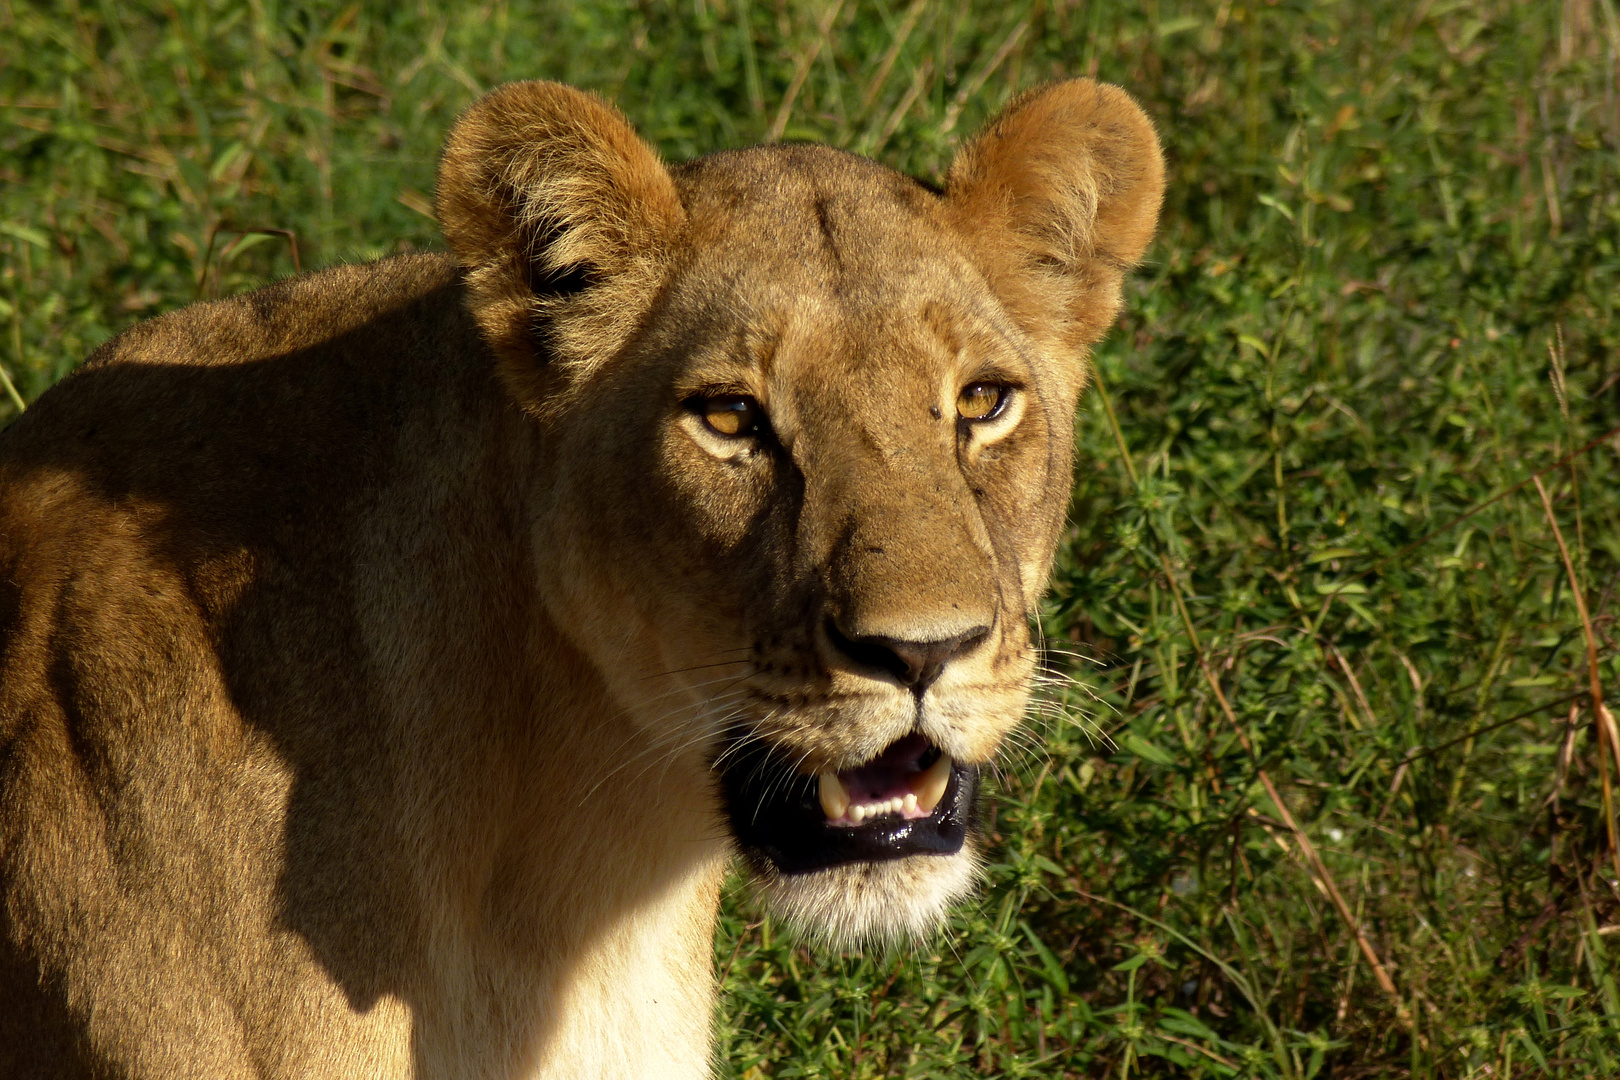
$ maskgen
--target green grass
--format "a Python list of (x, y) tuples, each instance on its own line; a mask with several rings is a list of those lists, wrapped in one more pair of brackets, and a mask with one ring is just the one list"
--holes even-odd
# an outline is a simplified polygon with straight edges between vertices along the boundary
[[(1620, 438), (1548, 467), (1620, 425), (1620, 24), (1614, 0), (1400, 4), (1015, 0), (892, 4), (719, 0), (587, 5), (311, 3), (276, 0), (0, 4), (0, 361), (25, 399), (39, 394), (103, 339), (142, 316), (291, 273), (293, 261), (290, 231), (304, 267), (438, 244), (426, 209), (437, 145), (454, 115), (482, 89), (516, 77), (556, 77), (608, 94), (671, 159), (758, 141), (773, 133), (846, 145), (923, 176), (938, 176), (958, 141), (1020, 87), (1086, 72), (1125, 85), (1159, 122), (1172, 166), (1163, 230), (1098, 361), (1117, 426), (1094, 393), (1081, 409), (1074, 511), (1044, 615), (1054, 674), (1032, 728), (1045, 746), (1013, 754), (998, 780), (988, 889), (934, 941), (893, 956), (823, 956), (783, 937), (739, 888), (729, 894), (716, 958), (727, 988), (719, 1024), (723, 1076), (1612, 1077), (1620, 1073), (1620, 901), (1603, 791), (1619, 782), (1594, 729), (1580, 589), (1606, 695), (1620, 698)], [(1380, 990), (1345, 918), (1319, 887), (1288, 818), (1308, 837), (1397, 992)], [(1548, 519), (1568, 544), (1574, 586)]]

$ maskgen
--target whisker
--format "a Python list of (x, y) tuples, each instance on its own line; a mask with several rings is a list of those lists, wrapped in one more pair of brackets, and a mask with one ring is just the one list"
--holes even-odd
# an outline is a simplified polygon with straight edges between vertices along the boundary
[(693, 684), (679, 686), (652, 697), (638, 700), (635, 705), (639, 708), (648, 708), (667, 698), (686, 693), (694, 693), (708, 687), (731, 681), (741, 681), (749, 677), (750, 673), (745, 673), (741, 675), (725, 675)]
[(710, 663), (698, 664), (682, 668), (672, 669), (643, 676), (640, 681), (647, 681), (696, 671), (749, 662), (747, 657), (748, 649), (736, 650), (743, 654), (734, 659), (721, 660)]
[[(655, 734), (634, 754), (627, 757), (601, 777), (583, 797), (587, 800), (610, 779), (632, 765), (643, 764), (641, 770), (631, 775), (630, 779), (638, 778), (661, 762), (667, 765), (712, 735), (711, 730), (694, 733), (677, 726)], [(729, 698), (745, 696), (747, 690), (718, 694), (699, 702), (689, 704), (664, 714), (656, 723), (662, 724), (684, 713), (698, 711), (724, 703), (729, 705)]]

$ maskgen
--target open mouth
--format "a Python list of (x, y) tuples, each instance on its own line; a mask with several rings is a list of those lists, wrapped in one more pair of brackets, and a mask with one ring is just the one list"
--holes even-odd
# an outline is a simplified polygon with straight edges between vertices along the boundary
[(917, 733), (896, 741), (869, 762), (847, 770), (809, 775), (797, 772), (784, 752), (758, 743), (727, 758), (721, 777), (733, 830), (749, 857), (766, 859), (782, 874), (806, 873), (848, 863), (890, 860), (917, 854), (953, 854), (960, 850), (973, 818), (978, 769), (956, 763)]

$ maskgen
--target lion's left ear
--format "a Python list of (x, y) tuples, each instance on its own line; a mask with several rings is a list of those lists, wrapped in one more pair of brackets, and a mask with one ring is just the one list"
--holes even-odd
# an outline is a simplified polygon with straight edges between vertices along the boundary
[(666, 274), (686, 216), (671, 177), (654, 150), (639, 138), (623, 115), (596, 96), (556, 83), (536, 81), (507, 84), (479, 100), (460, 117), (449, 136), (437, 171), (436, 212), (452, 252), (466, 270), (472, 311), (500, 360), (503, 377), (525, 406), (541, 410), (557, 387), (556, 375), (577, 378), (621, 350), (646, 312)]
[(1118, 313), (1122, 277), (1140, 259), (1155, 231), (1164, 188), (1164, 162), (1153, 124), (1123, 89), (1084, 78), (1043, 87), (1020, 96), (958, 152), (946, 177), (946, 194), (953, 219), (981, 256), (979, 261), (1014, 317), (1033, 335), (1064, 351), (1077, 351), (1101, 339)]

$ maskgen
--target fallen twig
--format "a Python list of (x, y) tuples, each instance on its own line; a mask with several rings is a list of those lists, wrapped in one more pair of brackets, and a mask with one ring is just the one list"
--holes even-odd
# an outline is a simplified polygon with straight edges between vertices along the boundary
[(1581, 620), (1586, 646), (1590, 701), (1599, 738), (1599, 770), (1605, 819), (1611, 856), (1616, 872), (1620, 877), (1620, 845), (1617, 841), (1610, 779), (1608, 767), (1610, 755), (1620, 770), (1620, 734), (1616, 733), (1614, 719), (1604, 703), (1598, 663), (1596, 639), (1583, 590), (1545, 488), (1537, 475), (1532, 478), (1541, 500), (1565, 567), (1571, 594)]

